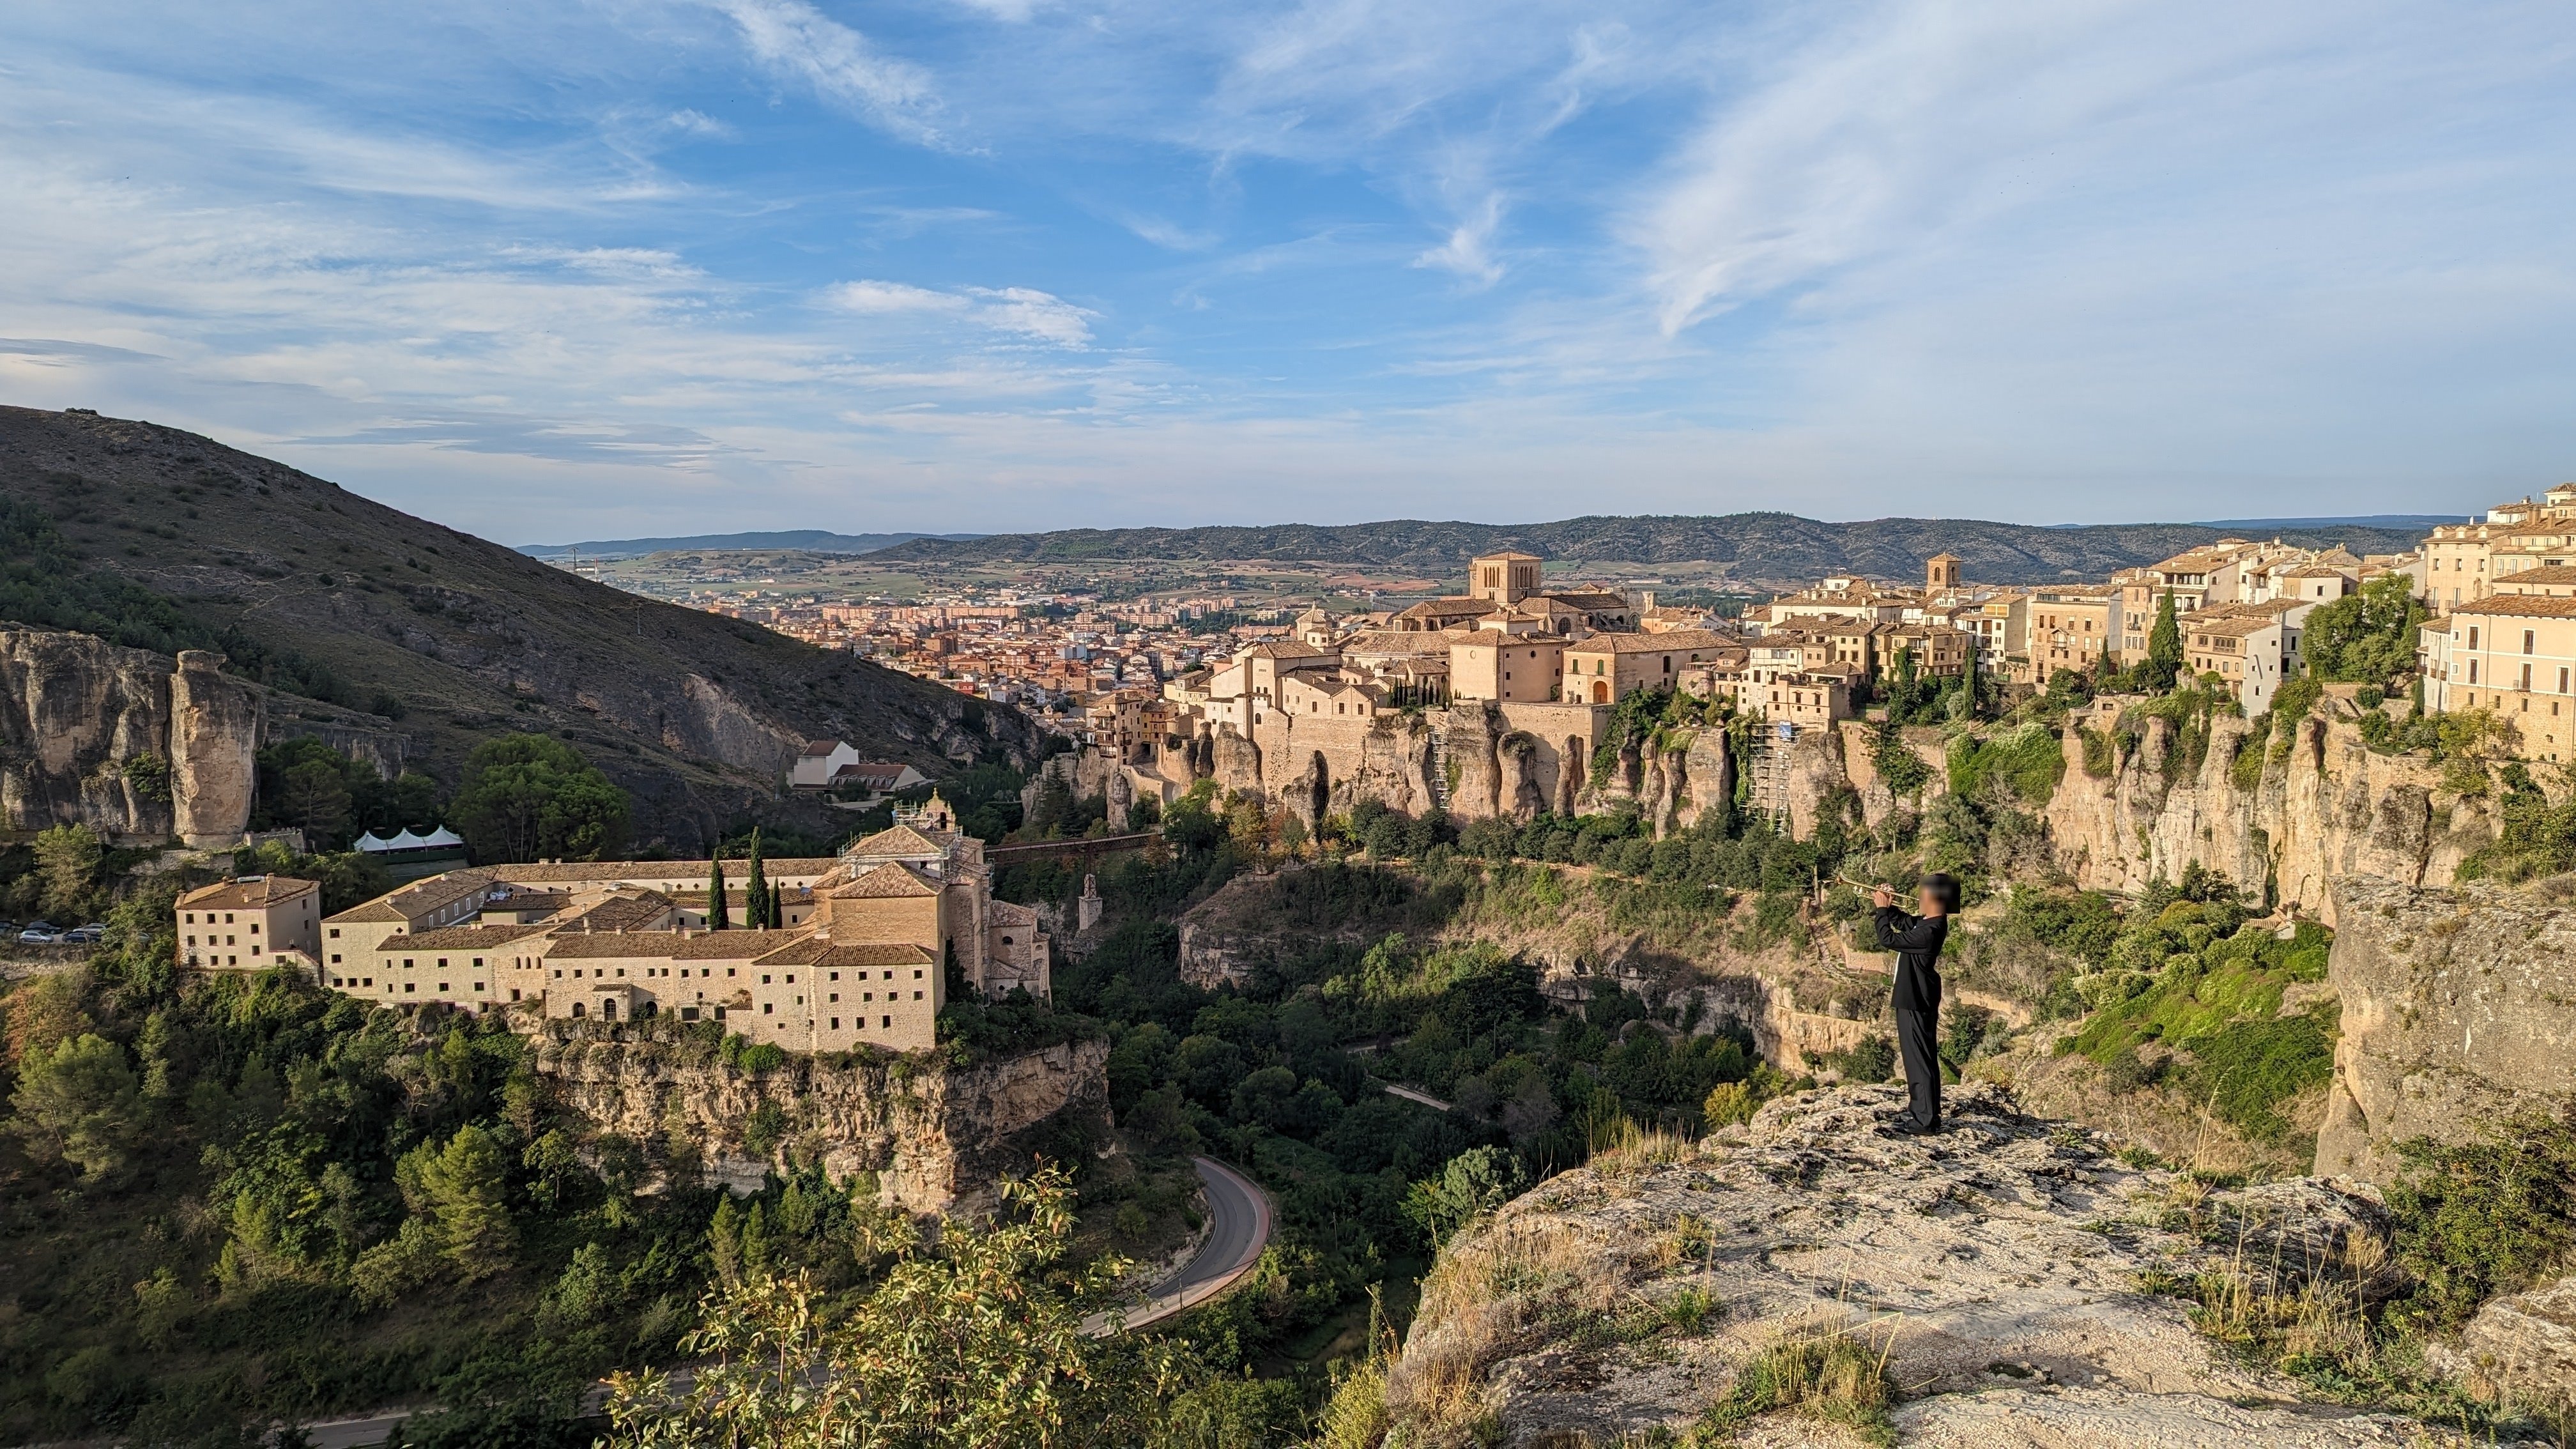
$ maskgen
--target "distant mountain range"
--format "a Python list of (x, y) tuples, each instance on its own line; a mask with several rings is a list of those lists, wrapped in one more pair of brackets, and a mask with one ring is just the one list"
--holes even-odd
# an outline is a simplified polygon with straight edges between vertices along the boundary
[(1908, 519), (1824, 523), (1780, 512), (1719, 516), (1592, 516), (1548, 523), (1508, 525), (1403, 520), (1347, 525), (1092, 529), (951, 539), (919, 538), (878, 551), (880, 561), (934, 564), (1061, 563), (1114, 560), (1289, 562), (1340, 564), (1451, 579), (1474, 554), (1517, 548), (1551, 560), (1648, 565), (1719, 561), (1746, 580), (1789, 581), (1840, 573), (1896, 578), (1916, 577), (1928, 557), (1946, 551), (1960, 556), (1969, 579), (2013, 584), (2102, 578), (2116, 569), (2147, 564), (2231, 534), (2253, 534), (2314, 547), (2339, 544), (2357, 554), (2400, 552), (2417, 546), (2434, 517), (2348, 520), (2284, 520), (2054, 527), (1969, 520)]
[(2195, 525), (2243, 534), (2269, 534), (2281, 530), (2312, 530), (2356, 526), (2426, 530), (2436, 525), (2461, 523), (2470, 515), (2453, 513), (2432, 515), (2410, 514), (2386, 514), (2359, 516), (2220, 520), (2202, 521)]
[(658, 538), (594, 541), (554, 545), (534, 544), (517, 546), (520, 553), (551, 560), (574, 556), (607, 560), (632, 558), (660, 552), (746, 550), (792, 550), (845, 554), (865, 554), (918, 539), (968, 540), (982, 536), (968, 533), (936, 534), (897, 532), (847, 535), (821, 530), (791, 530)]

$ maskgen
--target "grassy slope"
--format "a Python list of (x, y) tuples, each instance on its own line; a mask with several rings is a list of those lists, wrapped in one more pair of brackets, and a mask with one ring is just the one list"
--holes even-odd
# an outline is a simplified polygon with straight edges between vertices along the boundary
[(0, 491), (47, 508), (95, 568), (112, 570), (169, 598), (212, 626), (236, 624), (263, 644), (300, 653), (349, 681), (360, 700), (389, 693), (427, 768), (449, 780), (471, 744), (502, 728), (537, 728), (565, 734), (636, 793), (645, 836), (667, 831), (676, 843), (768, 792), (794, 745), (809, 737), (848, 737), (866, 753), (935, 768), (992, 744), (1023, 753), (1034, 738), (1025, 719), (840, 653), (813, 648), (752, 625), (631, 596), (558, 570), (514, 551), (369, 502), (321, 480), (187, 433), (137, 422), (0, 407)]

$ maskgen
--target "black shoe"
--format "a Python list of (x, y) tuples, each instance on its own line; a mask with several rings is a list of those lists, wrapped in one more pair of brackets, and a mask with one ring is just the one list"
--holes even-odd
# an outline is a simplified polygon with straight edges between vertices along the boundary
[(1944, 1129), (1936, 1123), (1928, 1127), (1909, 1117), (1899, 1120), (1896, 1130), (1905, 1135), (1920, 1136), (1941, 1135)]

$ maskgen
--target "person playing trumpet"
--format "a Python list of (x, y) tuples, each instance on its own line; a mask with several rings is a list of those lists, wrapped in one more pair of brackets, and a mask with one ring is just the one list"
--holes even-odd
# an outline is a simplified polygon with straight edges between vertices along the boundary
[(1898, 1124), (1898, 1130), (1913, 1135), (1937, 1134), (1942, 1130), (1938, 1023), (1942, 986), (1937, 963), (1960, 898), (1959, 882), (1949, 874), (1935, 873), (1923, 877), (1916, 897), (1920, 914), (1910, 915), (1897, 908), (1895, 892), (1883, 885), (1873, 887), (1871, 896), (1880, 948), (1895, 953), (1893, 999), (1898, 1044), (1910, 1097), (1909, 1108)]

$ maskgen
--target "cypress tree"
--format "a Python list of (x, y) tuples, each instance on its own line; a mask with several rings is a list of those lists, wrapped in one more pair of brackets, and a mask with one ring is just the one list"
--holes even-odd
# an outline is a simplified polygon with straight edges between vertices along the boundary
[(2156, 620), (2149, 638), (2148, 657), (2155, 688), (2171, 689), (2179, 677), (2185, 659), (2173, 594), (2169, 587), (2162, 595)]
[(773, 883), (770, 888), (770, 895), (767, 910), (767, 918), (771, 929), (783, 928), (786, 924), (783, 896), (783, 884)]
[(730, 912), (727, 894), (727, 884), (720, 856), (711, 861), (708, 885), (709, 901), (707, 920), (710, 930), (730, 930)]
[(759, 831), (756, 826), (749, 841), (746, 887), (746, 927), (750, 929), (767, 929), (772, 923), (766, 918), (769, 898)]

